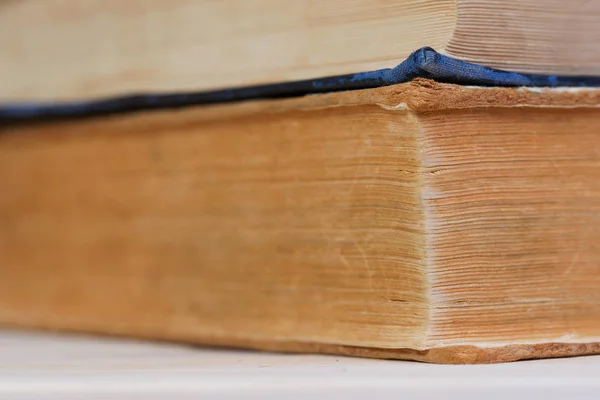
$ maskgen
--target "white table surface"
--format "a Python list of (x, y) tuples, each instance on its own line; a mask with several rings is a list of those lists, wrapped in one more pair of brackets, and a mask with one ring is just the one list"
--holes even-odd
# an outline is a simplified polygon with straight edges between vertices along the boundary
[(330, 356), (274, 354), (248, 351), (224, 350), (84, 336), (8, 331), (0, 331), (0, 399), (138, 399), (254, 398), (261, 399), (333, 398), (456, 399), (580, 399), (600, 399), (600, 356), (546, 360), (526, 361), (506, 364), (454, 366)]

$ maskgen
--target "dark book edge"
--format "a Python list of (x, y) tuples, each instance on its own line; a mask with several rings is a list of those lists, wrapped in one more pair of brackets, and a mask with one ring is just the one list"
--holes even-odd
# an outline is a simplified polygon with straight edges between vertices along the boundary
[(0, 104), (0, 122), (69, 118), (147, 110), (180, 108), (188, 106), (223, 103), (256, 99), (286, 98), (321, 93), (372, 88), (408, 82), (416, 78), (427, 78), (438, 82), (478, 86), (519, 87), (600, 87), (600, 77), (592, 76), (560, 76), (527, 74), (498, 70), (458, 60), (441, 54), (429, 47), (424, 47), (414, 52), (404, 61), (394, 68), (306, 80), (211, 91), (169, 94), (144, 94), (76, 102)]

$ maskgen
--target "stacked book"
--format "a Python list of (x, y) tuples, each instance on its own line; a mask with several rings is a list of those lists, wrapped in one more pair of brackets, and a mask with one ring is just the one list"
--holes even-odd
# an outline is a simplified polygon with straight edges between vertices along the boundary
[(483, 363), (600, 353), (600, 1), (480, 0), (291, 0), (135, 1), (15, 0), (0, 5), (0, 325), (76, 331), (205, 344), (295, 352), (318, 352), (448, 363)]

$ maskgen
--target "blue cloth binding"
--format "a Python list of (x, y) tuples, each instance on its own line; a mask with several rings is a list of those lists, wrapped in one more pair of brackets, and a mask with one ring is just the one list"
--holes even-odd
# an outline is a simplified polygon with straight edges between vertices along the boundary
[(220, 103), (253, 99), (284, 98), (318, 93), (371, 88), (407, 82), (417, 77), (428, 78), (439, 82), (466, 85), (489, 86), (523, 86), (546, 87), (571, 86), (580, 87), (600, 87), (600, 77), (582, 76), (553, 76), (524, 74), (498, 70), (454, 59), (439, 53), (427, 46), (414, 52), (403, 62), (394, 68), (307, 80), (212, 91), (177, 94), (144, 94), (86, 101), (55, 103), (0, 104), (0, 122), (37, 119), (77, 117), (93, 115), (117, 113), (140, 110), (176, 108), (194, 105)]

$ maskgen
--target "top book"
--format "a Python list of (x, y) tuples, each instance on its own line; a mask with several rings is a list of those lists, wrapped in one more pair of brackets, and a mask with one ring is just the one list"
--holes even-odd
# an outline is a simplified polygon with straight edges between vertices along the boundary
[(457, 0), (426, 1), (420, 0), (203, 0), (199, 1), (175, 0), (164, 2), (107, 0), (100, 2), (92, 0), (14, 0), (0, 4), (0, 102), (77, 100), (145, 92), (165, 93), (199, 91), (303, 79), (350, 73), (394, 66), (417, 48), (428, 46), (459, 59), (496, 68), (529, 73), (565, 75), (600, 75), (600, 1), (578, 0)]

